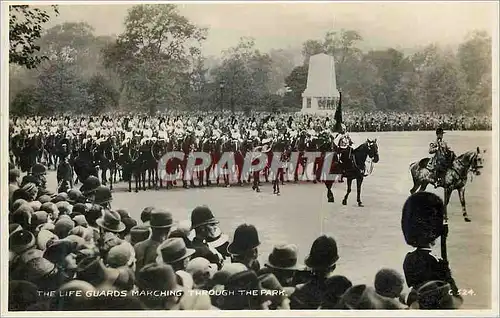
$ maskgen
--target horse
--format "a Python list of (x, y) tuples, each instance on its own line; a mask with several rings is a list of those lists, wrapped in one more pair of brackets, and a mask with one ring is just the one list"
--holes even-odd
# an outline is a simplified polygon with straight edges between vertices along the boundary
[(347, 205), (348, 197), (351, 191), (352, 181), (356, 178), (357, 192), (357, 202), (359, 207), (363, 207), (363, 204), (361, 200), (361, 188), (364, 177), (368, 176), (371, 173), (373, 166), (368, 167), (368, 172), (366, 165), (367, 158), (371, 159), (370, 166), (372, 161), (374, 163), (379, 163), (379, 157), (377, 139), (372, 140), (368, 139), (362, 144), (352, 151), (352, 159), (347, 166), (346, 172), (342, 174), (347, 180), (347, 191), (343, 199), (342, 204)]
[[(153, 185), (156, 190), (163, 187), (163, 178), (159, 174), (159, 168), (158, 166), (161, 159), (166, 152), (166, 141), (161, 139), (159, 140), (153, 140), (149, 142), (150, 150), (149, 156), (147, 157), (148, 187), (151, 188), (150, 182), (153, 181)], [(160, 185), (158, 187), (158, 181)]]
[(79, 180), (82, 184), (89, 176), (93, 176), (98, 177), (97, 164), (95, 158), (95, 154), (96, 144), (94, 140), (91, 139), (84, 142), (81, 146), (79, 151), (77, 155), (74, 159), (73, 164), (74, 171), (77, 177), (74, 183), (77, 184)]
[[(214, 161), (215, 142), (209, 138), (208, 137), (201, 140), (200, 140), (198, 149), (202, 150), (201, 151), (210, 155), (211, 161), (210, 165), (204, 170), (198, 172), (199, 185), (202, 187), (206, 184), (208, 186), (212, 185), (211, 184), (210, 177), (210, 173), (214, 167)], [(199, 165), (199, 162), (195, 163)]]
[(101, 170), (101, 174), (102, 184), (106, 185), (108, 180), (107, 175), (108, 169), (110, 176), (109, 175), (110, 190), (114, 189), (113, 188), (113, 183), (116, 183), (116, 178), (117, 164), (119, 153), (119, 149), (117, 144), (117, 140), (115, 136), (111, 136), (98, 145), (96, 154), (98, 159)]
[[(330, 168), (330, 173), (335, 174), (340, 174), (347, 179), (347, 190), (342, 202), (343, 205), (347, 205), (347, 201), (351, 190), (353, 180), (356, 179), (357, 191), (357, 201), (359, 208), (364, 206), (361, 200), (361, 188), (364, 177), (368, 176), (366, 165), (367, 158), (370, 158), (372, 162), (377, 163), (379, 159), (377, 140), (373, 140), (367, 139), (368, 140), (351, 151), (349, 162), (343, 163), (343, 168), (337, 160), (338, 149), (330, 154), (332, 157), (332, 165)], [(334, 202), (334, 196), (332, 190), (331, 191), (334, 181), (332, 180), (326, 180), (325, 185), (327, 189), (327, 196), (328, 202)]]
[(128, 181), (129, 187), (129, 192), (133, 191), (132, 190), (132, 177), (135, 182), (135, 192), (137, 193), (141, 186), (141, 180), (143, 185), (142, 189), (146, 190), (145, 184), (146, 174), (146, 170), (147, 162), (144, 161), (145, 157), (142, 152), (140, 148), (141, 146), (138, 138), (134, 137), (129, 141), (122, 146), (120, 150), (120, 156), (119, 163), (121, 164), (123, 171), (123, 180)]
[[(465, 188), (467, 181), (469, 172), (472, 172), (476, 176), (480, 175), (480, 169), (483, 168), (483, 160), (481, 151), (479, 147), (474, 150), (466, 152), (455, 158), (451, 164), (451, 167), (447, 169), (444, 178), (444, 203), (447, 208), (451, 195), (454, 190), (457, 190), (462, 208), (463, 217), (465, 222), (471, 222), (471, 220), (468, 216), (466, 207), (465, 194)], [(410, 193), (414, 193), (418, 191), (424, 191), (429, 184), (436, 185), (433, 176), (433, 172), (426, 168), (430, 158), (424, 158), (419, 161), (410, 164), (410, 171), (414, 185), (412, 189), (410, 189)], [(448, 217), (446, 211), (445, 216), (446, 221)]]
[(273, 194), (280, 195), (280, 181), (283, 186), (284, 184), (284, 180), (285, 168), (290, 157), (291, 153), (290, 141), (284, 136), (280, 136), (273, 144), (272, 151), (272, 159), (268, 161), (268, 167), (272, 167), (273, 160), (279, 160), (281, 164), (279, 167), (273, 167), (277, 169), (273, 177), (272, 184), (273, 182)]

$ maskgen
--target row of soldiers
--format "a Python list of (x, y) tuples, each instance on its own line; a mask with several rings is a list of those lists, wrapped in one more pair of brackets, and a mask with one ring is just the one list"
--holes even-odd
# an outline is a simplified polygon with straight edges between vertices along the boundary
[(44, 118), (40, 117), (26, 118), (16, 118), (11, 120), (10, 136), (22, 135), (31, 138), (38, 135), (48, 136), (53, 135), (60, 135), (70, 138), (83, 135), (85, 139), (94, 139), (98, 143), (105, 140), (111, 135), (124, 134), (123, 143), (126, 143), (135, 136), (141, 136), (141, 143), (151, 140), (177, 138), (182, 138), (188, 135), (194, 135), (197, 139), (210, 138), (217, 140), (221, 138), (228, 138), (241, 141), (245, 139), (253, 140), (257, 139), (263, 143), (281, 137), (286, 137), (294, 141), (301, 133), (309, 139), (315, 139), (324, 134), (335, 137), (339, 131), (348, 138), (347, 127), (342, 125), (336, 127), (336, 121), (326, 117), (298, 116), (272, 116), (247, 118), (238, 116), (223, 117), (219, 116), (207, 117), (180, 116), (172, 117), (148, 117), (130, 116), (116, 117), (103, 116), (101, 117), (86, 117)]

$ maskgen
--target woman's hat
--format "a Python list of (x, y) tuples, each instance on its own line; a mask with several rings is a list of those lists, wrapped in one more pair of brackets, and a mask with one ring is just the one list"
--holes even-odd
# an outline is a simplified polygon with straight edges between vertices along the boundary
[(20, 254), (25, 251), (35, 246), (35, 239), (34, 235), (30, 232), (26, 230), (21, 230), (23, 231), (19, 231), (12, 233), (9, 237), (9, 250), (17, 254)]
[(195, 250), (194, 249), (186, 248), (186, 244), (182, 238), (169, 238), (162, 243), (157, 249), (157, 253), (159, 257), (160, 263), (162, 262), (167, 264), (171, 264), (184, 259), (194, 254)]
[(136, 278), (136, 286), (141, 290), (175, 290), (178, 288), (176, 275), (171, 265), (165, 264), (150, 263), (142, 268), (139, 272)]
[(42, 250), (46, 249), (49, 242), (53, 240), (57, 240), (59, 239), (56, 234), (50, 231), (45, 229), (41, 229), (38, 234), (36, 239), (37, 247)]
[(240, 255), (259, 246), (260, 243), (257, 230), (254, 225), (242, 224), (236, 228), (234, 235), (233, 241), (229, 244), (227, 249), (230, 254), (236, 255)]
[(78, 263), (76, 273), (76, 278), (87, 282), (91, 284), (95, 287), (113, 285), (119, 275), (118, 269), (111, 268), (107, 268), (102, 261), (101, 257), (95, 256), (90, 256), (84, 258)]
[(443, 309), (459, 309), (463, 303), (463, 299), (461, 297), (453, 296), (451, 291), (451, 287), (449, 283), (442, 281), (429, 281), (418, 288), (417, 292), (417, 301), (412, 304), (411, 307), (413, 309), (432, 309), (436, 310)]
[(391, 310), (404, 309), (407, 307), (402, 304), (399, 301), (381, 296), (377, 294), (374, 288), (363, 285), (356, 285), (349, 288), (341, 297), (339, 301), (338, 305), (336, 309), (359, 310)]
[(282, 244), (280, 245), (276, 245), (269, 256), (268, 261), (265, 266), (278, 269), (285, 270), (301, 270), (305, 268), (304, 266), (297, 265), (297, 259), (298, 249), (296, 245), (292, 244)]
[(324, 235), (317, 238), (313, 243), (310, 252), (305, 261), (305, 263), (309, 268), (314, 269), (321, 269), (325, 270), (330, 268), (337, 262), (339, 258), (337, 246), (336, 242), (333, 237)]
[(122, 232), (126, 228), (124, 223), (122, 221), (121, 223), (121, 218), (119, 214), (115, 211), (105, 209), (104, 212), (103, 217), (96, 220), (97, 225), (102, 228), (111, 232), (113, 232), (117, 233)]

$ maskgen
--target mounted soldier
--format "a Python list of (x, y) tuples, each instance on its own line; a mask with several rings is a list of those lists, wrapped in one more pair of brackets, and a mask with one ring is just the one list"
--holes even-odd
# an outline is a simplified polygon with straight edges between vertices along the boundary
[(443, 139), (444, 135), (444, 130), (440, 127), (436, 129), (436, 141), (429, 144), (429, 154), (434, 154), (429, 163), (429, 170), (434, 172), (435, 188), (443, 186), (445, 180), (444, 179), (446, 172), (450, 167), (454, 159), (455, 155), (451, 150), (447, 144)]
[(337, 147), (339, 150), (339, 163), (343, 165), (345, 168), (345, 166), (349, 161), (351, 157), (351, 154), (353, 142), (350, 136), (347, 131), (345, 124), (342, 124), (340, 133), (335, 137), (334, 142)]

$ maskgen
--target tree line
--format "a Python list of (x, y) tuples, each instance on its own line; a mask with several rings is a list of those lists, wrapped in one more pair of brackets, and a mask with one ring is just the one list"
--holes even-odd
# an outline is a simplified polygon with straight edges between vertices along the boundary
[(306, 87), (309, 56), (323, 52), (335, 57), (337, 85), (343, 94), (343, 106), (349, 109), (368, 111), (415, 112), (434, 112), (446, 114), (491, 114), (491, 38), (486, 31), (474, 31), (455, 49), (441, 47), (434, 43), (407, 55), (394, 48), (364, 52), (359, 48), (364, 38), (355, 30), (328, 31), (322, 40), (307, 40), (302, 47), (302, 62), (296, 63), (294, 50), (277, 49), (266, 52), (258, 51), (253, 38), (241, 38), (238, 44), (224, 51), (214, 60), (201, 54), (201, 46), (209, 30), (197, 26), (179, 13), (175, 4), (145, 4), (132, 7), (124, 19), (125, 31), (116, 37), (96, 36), (92, 27), (85, 23), (64, 23), (43, 31), (43, 26), (50, 18), (51, 14), (58, 14), (57, 7), (45, 11), (26, 6), (10, 6), (10, 112), (16, 114), (99, 113), (112, 110), (125, 110), (145, 112), (153, 114), (157, 111), (177, 109), (187, 110), (294, 111), (301, 109), (303, 91)]

